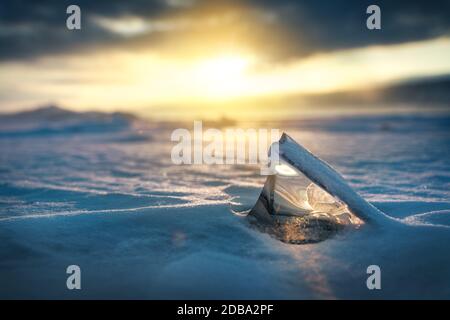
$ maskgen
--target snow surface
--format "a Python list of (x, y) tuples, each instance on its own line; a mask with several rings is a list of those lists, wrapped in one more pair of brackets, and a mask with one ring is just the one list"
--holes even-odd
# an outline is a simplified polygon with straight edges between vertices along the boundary
[[(126, 115), (72, 114), (51, 108), (40, 112), (0, 118), (0, 298), (281, 298), (450, 298), (450, 114), (382, 115), (361, 117), (309, 119), (269, 124), (285, 132), (335, 168), (361, 196), (387, 215), (405, 220), (400, 223), (381, 228), (372, 225), (339, 234), (320, 243), (304, 245), (285, 244), (251, 227), (246, 218), (230, 213), (233, 206), (252, 208), (266, 178), (259, 175), (259, 168), (250, 166), (175, 166), (170, 161), (172, 127), (166, 124), (148, 123)], [(65, 269), (70, 264), (80, 265), (82, 272), (82, 290), (67, 291)], [(372, 264), (380, 265), (382, 273), (382, 290), (368, 290), (366, 268)], [(429, 224), (431, 227), (413, 227), (408, 224)]]

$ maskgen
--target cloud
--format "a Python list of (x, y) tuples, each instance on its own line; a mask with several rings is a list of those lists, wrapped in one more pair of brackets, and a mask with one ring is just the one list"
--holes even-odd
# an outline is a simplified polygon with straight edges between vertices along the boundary
[(156, 32), (168, 32), (192, 26), (193, 22), (187, 19), (178, 19), (174, 21), (166, 20), (150, 20), (137, 16), (123, 16), (119, 18), (112, 18), (100, 16), (95, 16), (91, 20), (100, 27), (108, 31), (124, 37), (131, 37), (144, 34), (150, 34)]
[(51, 53), (61, 53), (100, 44), (113, 44), (121, 40), (118, 35), (99, 26), (92, 17), (103, 16), (111, 19), (125, 15), (133, 15), (147, 17), (152, 17), (160, 15), (172, 9), (171, 5), (163, 1), (122, 1), (118, 0), (102, 1), (76, 0), (76, 4), (80, 6), (82, 13), (82, 31), (69, 31), (66, 27), (66, 8), (75, 2), (70, 0), (24, 1), (5, 0), (0, 2), (0, 59), (4, 60), (30, 58)]
[[(264, 0), (251, 0), (261, 10), (273, 13), (276, 18), (274, 28), (281, 37), (271, 37), (270, 30), (266, 30), (267, 42), (273, 45), (267, 47), (273, 56), (284, 58), (295, 57), (321, 51), (325, 51), (375, 45), (381, 45), (423, 40), (450, 34), (450, 1), (439, 1), (432, 2), (420, 0), (404, 2), (398, 1), (349, 0), (341, 1), (290, 1), (282, 0), (277, 2)], [(382, 30), (371, 31), (366, 28), (366, 8), (374, 2), (381, 7)]]
[(256, 51), (270, 60), (278, 61), (305, 56), (314, 53), (366, 46), (391, 44), (428, 39), (450, 34), (450, 2), (442, 0), (433, 1), (419, 0), (405, 2), (381, 0), (375, 1), (382, 9), (382, 30), (370, 31), (365, 26), (367, 16), (366, 9), (374, 1), (362, 0), (310, 1), (293, 0), (199, 1), (161, 0), (147, 1), (143, 0), (127, 1), (116, 0), (106, 1), (81, 0), (76, 2), (82, 8), (82, 31), (70, 31), (65, 28), (66, 7), (74, 2), (65, 0), (25, 1), (3, 0), (0, 4), (0, 60), (30, 58), (44, 55), (94, 47), (99, 45), (124, 46), (131, 50), (150, 45), (156, 50), (167, 50), (173, 53), (183, 54), (189, 51), (220, 50), (227, 45), (239, 44), (243, 49)]

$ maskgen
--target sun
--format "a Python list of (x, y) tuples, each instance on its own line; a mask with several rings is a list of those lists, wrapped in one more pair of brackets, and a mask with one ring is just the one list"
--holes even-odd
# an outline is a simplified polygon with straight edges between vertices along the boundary
[(200, 67), (205, 74), (205, 76), (212, 77), (210, 78), (229, 79), (238, 76), (243, 72), (248, 65), (249, 61), (245, 57), (237, 56), (221, 56), (215, 58), (209, 59), (203, 62)]
[(233, 97), (241, 95), (245, 89), (246, 85), (246, 73), (252, 61), (249, 57), (237, 55), (222, 55), (200, 61), (195, 68), (196, 80), (201, 86), (201, 88), (205, 96), (212, 98), (222, 98)]

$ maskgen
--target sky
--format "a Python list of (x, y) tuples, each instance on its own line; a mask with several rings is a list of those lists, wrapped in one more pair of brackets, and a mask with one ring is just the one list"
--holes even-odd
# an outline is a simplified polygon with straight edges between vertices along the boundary
[[(230, 1), (209, 0), (99, 1), (17, 1), (2, 0), (0, 6), (0, 112), (13, 112), (48, 104), (56, 104), (79, 111), (92, 110), (137, 112), (155, 118), (172, 118), (193, 116), (218, 117), (224, 114), (237, 117), (245, 111), (258, 112), (257, 101), (271, 101), (291, 95), (317, 95), (378, 87), (418, 78), (450, 74), (450, 1), (363, 1), (348, 0), (324, 1), (252, 0)], [(66, 7), (76, 3), (81, 9), (81, 30), (67, 30), (66, 25)], [(381, 9), (381, 30), (366, 29), (366, 7), (376, 3)]]

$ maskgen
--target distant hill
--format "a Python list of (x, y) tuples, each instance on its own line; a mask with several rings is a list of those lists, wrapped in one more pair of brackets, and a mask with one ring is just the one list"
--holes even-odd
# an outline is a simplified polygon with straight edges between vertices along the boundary
[(11, 114), (6, 114), (0, 115), (0, 134), (3, 136), (11, 136), (35, 134), (49, 134), (95, 132), (104, 132), (119, 131), (129, 127), (131, 123), (135, 120), (135, 116), (125, 113), (81, 112), (76, 112), (68, 110), (55, 106), (46, 106), (38, 109)]
[(394, 103), (402, 103), (415, 104), (424, 106), (431, 105), (441, 105), (450, 107), (450, 75), (427, 78), (420, 78), (405, 82), (393, 84), (389, 86), (380, 87), (368, 90), (362, 90), (348, 91), (336, 93), (319, 95), (308, 95), (296, 98), (303, 102), (311, 104), (324, 105), (362, 105)]
[(445, 76), (429, 78), (422, 78), (394, 85), (380, 90), (381, 93), (386, 100), (396, 102), (409, 102), (413, 101), (423, 103), (450, 104), (450, 75)]
[(27, 120), (49, 120), (53, 121), (73, 119), (88, 120), (111, 120), (115, 118), (120, 118), (132, 120), (136, 117), (132, 114), (119, 112), (110, 113), (102, 112), (77, 112), (69, 110), (53, 105), (38, 107), (35, 109), (24, 111), (18, 112), (18, 113), (0, 114), (0, 119), (19, 119), (24, 121)]

